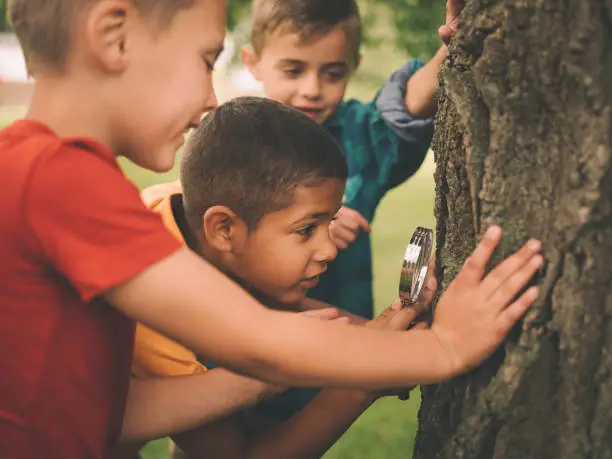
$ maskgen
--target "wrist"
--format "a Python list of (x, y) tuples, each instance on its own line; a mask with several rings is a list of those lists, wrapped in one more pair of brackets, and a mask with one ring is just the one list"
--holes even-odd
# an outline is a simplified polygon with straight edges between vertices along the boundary
[(432, 59), (433, 60), (435, 61), (438, 66), (445, 60), (448, 55), (448, 47), (447, 45), (443, 43), (441, 47), (438, 50)]
[(458, 358), (448, 339), (444, 337), (444, 334), (440, 332), (439, 328), (432, 324), (430, 328), (425, 331), (429, 332), (432, 349), (435, 349), (435, 358), (439, 372), (440, 382), (453, 378), (462, 373)]
[(456, 359), (452, 358), (451, 351), (445, 344), (445, 341), (441, 339), (432, 326), (430, 329), (414, 330), (409, 331), (408, 334), (413, 334), (419, 337), (419, 347), (422, 348), (416, 351), (421, 353), (423, 360), (424, 370), (420, 379), (416, 383), (420, 385), (441, 383), (458, 375), (459, 373), (455, 364)]

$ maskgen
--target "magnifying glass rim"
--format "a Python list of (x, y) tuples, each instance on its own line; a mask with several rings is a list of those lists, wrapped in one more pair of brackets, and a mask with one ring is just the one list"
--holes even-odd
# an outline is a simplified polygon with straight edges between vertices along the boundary
[[(429, 268), (429, 262), (433, 245), (433, 230), (422, 227), (417, 227), (412, 236), (405, 252), (400, 278), (399, 295), (401, 300), (404, 305), (409, 305), (414, 303), (418, 298), (422, 290)], [(410, 290), (407, 292), (407, 284), (410, 284)]]

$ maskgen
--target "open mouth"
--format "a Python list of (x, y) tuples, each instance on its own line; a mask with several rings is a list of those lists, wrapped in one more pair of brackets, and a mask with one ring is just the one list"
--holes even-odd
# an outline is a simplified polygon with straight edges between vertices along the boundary
[(320, 117), (324, 110), (322, 109), (311, 108), (301, 107), (295, 107), (297, 110), (303, 113), (309, 117), (313, 119)]
[(303, 288), (310, 289), (314, 287), (318, 284), (319, 280), (319, 275), (312, 276), (312, 277), (301, 279), (300, 284)]

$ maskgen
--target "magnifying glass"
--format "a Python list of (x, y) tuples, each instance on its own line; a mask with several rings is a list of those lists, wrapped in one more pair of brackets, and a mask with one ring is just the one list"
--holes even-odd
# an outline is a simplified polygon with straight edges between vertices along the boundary
[(414, 304), (418, 299), (425, 282), (429, 267), (429, 263), (433, 245), (433, 232), (430, 228), (417, 227), (411, 238), (409, 243), (406, 249), (402, 266), (399, 285), (399, 296), (404, 307)]

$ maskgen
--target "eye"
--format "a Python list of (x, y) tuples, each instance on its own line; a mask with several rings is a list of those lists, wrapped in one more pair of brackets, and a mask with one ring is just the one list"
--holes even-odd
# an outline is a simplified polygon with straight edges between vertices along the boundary
[(200, 58), (201, 60), (204, 64), (208, 72), (211, 73), (214, 71), (214, 67), (215, 65), (216, 59), (211, 59), (211, 55), (207, 52), (203, 52), (201, 53), (200, 54)]
[(325, 75), (329, 81), (335, 82), (343, 80), (347, 76), (346, 72), (342, 71), (327, 71)]
[(283, 73), (287, 76), (294, 78), (299, 76), (302, 72), (303, 71), (299, 68), (295, 67), (291, 67), (283, 69)]
[(301, 228), (296, 231), (297, 234), (304, 238), (309, 238), (314, 232), (317, 226), (316, 224), (310, 224)]

